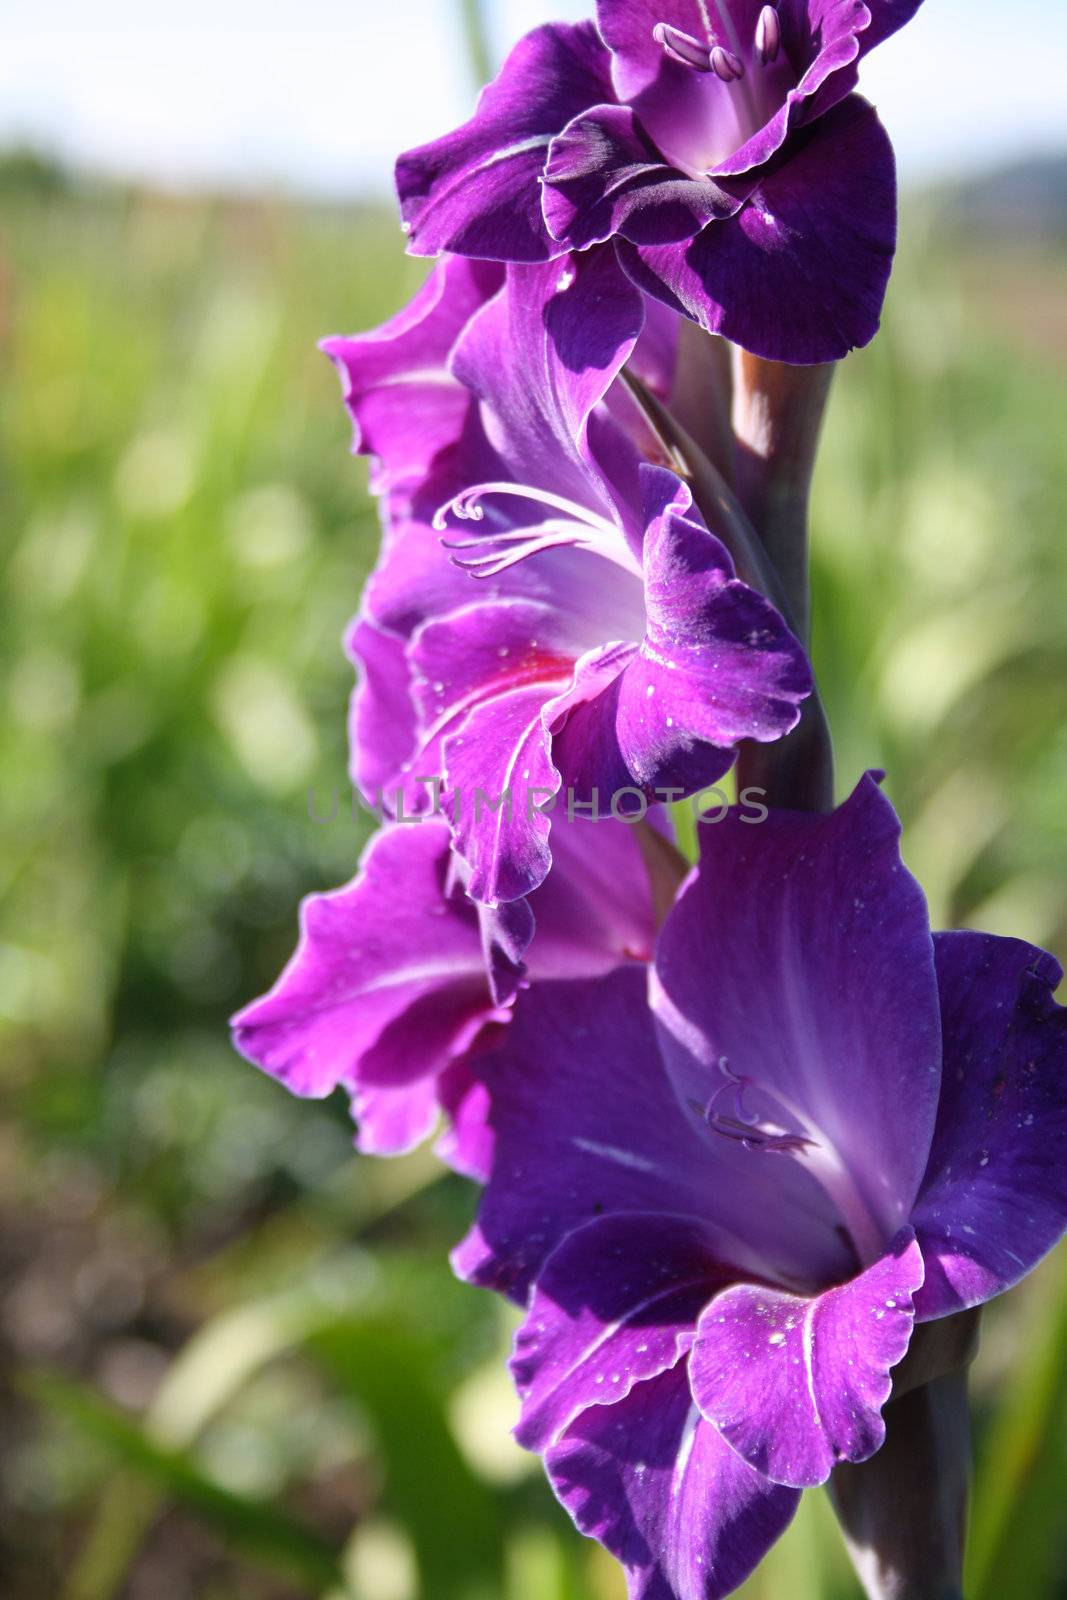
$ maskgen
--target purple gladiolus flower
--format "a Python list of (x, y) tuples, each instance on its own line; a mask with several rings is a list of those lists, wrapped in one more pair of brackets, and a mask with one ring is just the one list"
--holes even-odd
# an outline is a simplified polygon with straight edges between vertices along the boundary
[(432, 1133), (443, 1106), (453, 1123), (440, 1152), (468, 1175), (484, 1177), (487, 1160), (481, 1089), (472, 1085), (468, 1063), (510, 1016), (517, 994), (528, 985), (565, 976), (602, 974), (621, 964), (649, 960), (654, 934), (650, 884), (635, 835), (622, 823), (608, 823), (597, 830), (597, 850), (583, 849), (574, 825), (557, 828), (555, 872), (537, 895), (497, 911), (473, 903), (466, 894), (445, 823), (430, 819), (414, 827), (387, 826), (370, 842), (354, 882), (334, 893), (310, 896), (302, 906), (300, 946), (273, 989), (233, 1018), (234, 1040), (240, 1052), (301, 1096), (324, 1097), (340, 1085), (350, 1094), (361, 1151), (388, 1156), (411, 1148)]
[(803, 1487), (824, 1482), (837, 1461), (865, 1461), (884, 1440), (882, 1409), (915, 1324), (977, 1305), (1012, 1285), (1058, 1240), (1067, 1224), (1067, 1013), (1051, 999), (1062, 973), (1050, 955), (1019, 941), (966, 932), (930, 935), (924, 896), (899, 859), (899, 823), (870, 776), (833, 816), (778, 812), (751, 830), (735, 815), (706, 832), (701, 858), (661, 932), (650, 983), (633, 967), (593, 981), (542, 985), (483, 1069), (496, 1154), (475, 1229), (455, 1254), (458, 1271), (528, 1304), (512, 1363), (522, 1402), (518, 1439), (543, 1454), (554, 1488), (582, 1530), (601, 1540), (626, 1566), (634, 1600), (714, 1600), (739, 1584), (788, 1522)]
[(775, 740), (793, 728), (812, 682), (803, 650), (769, 602), (736, 578), (729, 552), (708, 528), (619, 374), (629, 361), (655, 384), (668, 382), (673, 350), (662, 309), (649, 306), (609, 253), (510, 269), (494, 295), (494, 268), (451, 258), (442, 263), (412, 309), (374, 336), (327, 341), (356, 423), (357, 447), (377, 454), (376, 481), (387, 493), (384, 552), (349, 640), (363, 676), (353, 709), (354, 776), (364, 790), (400, 791), (408, 808), (426, 807), (431, 794), (424, 780), (438, 775), (457, 848), (470, 867), (468, 890), (477, 901), (516, 901), (543, 882), (551, 863), (549, 810), (598, 805), (639, 813), (658, 798), (694, 793), (729, 770), (739, 739)]
[(597, 24), (545, 25), (521, 40), (463, 128), (399, 158), (396, 184), (412, 252), (432, 255), (445, 250), (498, 261), (534, 262), (611, 241), (632, 280), (676, 310), (761, 356), (802, 364), (836, 359), (874, 337), (895, 249), (896, 186), (892, 149), (873, 108), (854, 91), (861, 57), (915, 14), (919, 0), (627, 0), (597, 0)]

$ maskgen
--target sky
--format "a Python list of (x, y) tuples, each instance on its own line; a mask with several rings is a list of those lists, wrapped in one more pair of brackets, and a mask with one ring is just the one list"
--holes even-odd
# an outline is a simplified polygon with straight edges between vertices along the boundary
[[(392, 160), (400, 150), (441, 133), (469, 115), (476, 88), (465, 56), (457, 0), (287, 0), (185, 0), (151, 24), (142, 0), (6, 0), (0, 52), (0, 144), (29, 142), (90, 167), (187, 188), (206, 183), (253, 188), (267, 185), (343, 198), (388, 189)], [(1052, 0), (928, 0), (916, 19), (864, 62), (862, 88), (877, 104), (895, 142), (905, 182), (977, 170), (1026, 154), (1067, 151), (1067, 3)], [(551, 18), (577, 18), (591, 11), (592, 0), (485, 0), (496, 58), (526, 29)]]

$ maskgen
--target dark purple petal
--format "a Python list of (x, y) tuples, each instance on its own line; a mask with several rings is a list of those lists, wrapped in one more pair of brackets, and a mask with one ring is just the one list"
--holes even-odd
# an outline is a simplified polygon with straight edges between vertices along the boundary
[[(271, 992), (236, 1015), (233, 1025), (236, 1048), (298, 1095), (322, 1097), (341, 1084), (351, 1092), (380, 1088), (394, 1090), (433, 1075), (466, 1051), (484, 1024), (500, 1016), (486, 985), (477, 911), (464, 897), (445, 895), (450, 839), (445, 823), (427, 822), (408, 828), (388, 828), (375, 837), (364, 856), (358, 877), (343, 890), (307, 898), (301, 910), (301, 938), (296, 952)], [(399, 1114), (401, 1122), (426, 1120), (427, 1095), (420, 1090), (419, 1107)], [(395, 1102), (382, 1104), (392, 1126), (398, 1114)], [(376, 1149), (389, 1146), (385, 1135), (374, 1140)]]
[(458, 437), (471, 399), (446, 370), (449, 353), (472, 314), (503, 286), (503, 270), (491, 263), (449, 259), (438, 263), (417, 295), (403, 310), (376, 331), (355, 337), (335, 336), (320, 343), (339, 371), (344, 399), (353, 423), (353, 451), (378, 457), (371, 476), (371, 489), (380, 495), (425, 476), (438, 453)]
[(803, 364), (834, 360), (869, 342), (877, 330), (894, 251), (896, 231), (895, 166), (891, 145), (871, 105), (852, 95), (797, 138), (763, 175), (748, 201), (734, 218), (710, 224), (690, 243), (646, 248), (618, 240), (619, 258), (636, 283), (703, 326), (764, 357)]
[[(700, 1218), (719, 1260), (734, 1262), (746, 1277), (797, 1282), (798, 1262), (826, 1280), (848, 1272), (851, 1259), (834, 1233), (829, 1207), (795, 1162), (756, 1159), (694, 1122), (662, 1067), (647, 998), (645, 972), (624, 967), (597, 981), (538, 984), (522, 997), (511, 1026), (496, 1049), (478, 1063), (478, 1074), (489, 1092), (497, 1158), (473, 1230), (453, 1256), (459, 1275), (522, 1300), (547, 1256), (568, 1233), (597, 1216), (637, 1212)], [(594, 843), (605, 825), (582, 824)]]
[(550, 802), (559, 788), (560, 778), (551, 760), (544, 685), (538, 684), (505, 693), (475, 706), (458, 731), (444, 742), (445, 790), (456, 846), (470, 867), (469, 894), (478, 901), (514, 900), (530, 894), (544, 881), (552, 864), (549, 846), (550, 819), (541, 808)]
[(572, 121), (552, 142), (545, 174), (544, 215), (551, 235), (576, 251), (620, 234), (638, 244), (662, 244), (692, 238), (708, 221), (732, 215), (742, 202), (707, 178), (689, 176), (666, 163), (629, 106), (597, 106)]
[(413, 253), (430, 256), (445, 251), (500, 261), (541, 262), (560, 252), (545, 230), (541, 213), (539, 181), (552, 137), (583, 109), (612, 98), (608, 56), (592, 23), (550, 24), (532, 31), (513, 48), (496, 80), (482, 92), (474, 117), (458, 130), (400, 157), (395, 173), (401, 209)]
[(824, 1483), (839, 1460), (864, 1461), (876, 1452), (886, 1436), (881, 1411), (891, 1392), (891, 1370), (907, 1351), (914, 1319), (913, 1294), (923, 1282), (923, 1257), (912, 1230), (906, 1229), (888, 1253), (851, 1282), (814, 1297), (801, 1297), (747, 1284), (727, 1289), (709, 1304), (700, 1319), (689, 1363), (691, 1390), (702, 1413), (744, 1460), (774, 1482), (801, 1488)]
[[(657, 1046), (647, 1002), (647, 975), (637, 967), (622, 969), (598, 981), (543, 983), (524, 996), (501, 1047), (478, 1065), (491, 1101), (490, 1120), (497, 1141), (493, 1176), (483, 1196), (476, 1225), (453, 1258), (461, 1276), (521, 1299), (548, 1255), (570, 1231), (598, 1216), (618, 1211), (700, 1215), (708, 1183), (701, 1141), (674, 1099), (664, 1074), (656, 1071)], [(600, 827), (586, 823), (586, 832), (594, 842)]]
[[(736, 0), (708, 7), (708, 20), (698, 0), (671, 0), (666, 7), (644, 0), (599, 0), (598, 13), (603, 36), (613, 52), (613, 75), (619, 100), (631, 106), (665, 158), (689, 170), (720, 176), (743, 174), (764, 165), (799, 127), (828, 110), (856, 86), (860, 38), (870, 16), (862, 0), (786, 0), (778, 7), (781, 47), (765, 60), (757, 42), (763, 0)], [(653, 35), (654, 17), (710, 44), (708, 21), (724, 67), (729, 62), (730, 72), (695, 71), (673, 59)]]
[(926, 1321), (985, 1301), (1016, 1283), (1058, 1241), (1067, 1226), (1067, 1011), (1052, 1000), (1063, 971), (1049, 954), (1019, 941), (969, 932), (935, 934), (944, 1041), (941, 1099), (929, 1163), (913, 1218), (927, 1265), (927, 1282), (917, 1298), (917, 1316)]
[(722, 1600), (744, 1581), (792, 1520), (800, 1492), (772, 1484), (748, 1467), (701, 1416), (691, 1401), (684, 1363), (642, 1384), (615, 1405), (589, 1408), (546, 1454), (546, 1466), (553, 1488), (581, 1531), (604, 1545), (625, 1566), (630, 1600)]
[(623, 1214), (599, 1218), (569, 1235), (549, 1257), (538, 1278), (525, 1321), (516, 1333), (511, 1367), (522, 1406), (516, 1437), (525, 1448), (542, 1452), (589, 1406), (615, 1404), (638, 1383), (676, 1365), (704, 1304), (732, 1275), (718, 1263), (701, 1224), (693, 1219)]
[(683, 890), (659, 937), (653, 999), (666, 1057), (682, 1103), (705, 1109), (713, 1126), (729, 1127), (712, 1109), (794, 1129), (808, 1141), (802, 1159), (742, 1146), (725, 1137), (720, 1142), (783, 1185), (800, 1166), (833, 1197), (839, 1226), (848, 1228), (862, 1258), (873, 1259), (907, 1222), (925, 1170), (938, 1104), (941, 1050), (940, 1015), (925, 899), (900, 860), (900, 822), (872, 778), (867, 775), (847, 802), (829, 816), (774, 811), (759, 825), (746, 824), (737, 808), (718, 825), (701, 827), (701, 866)]

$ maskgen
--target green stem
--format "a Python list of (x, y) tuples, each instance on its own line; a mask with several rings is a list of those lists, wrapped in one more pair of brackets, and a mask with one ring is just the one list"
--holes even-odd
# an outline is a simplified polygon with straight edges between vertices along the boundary
[(479, 89), (492, 78), (493, 70), (483, 0), (458, 0), (469, 66), (476, 86)]

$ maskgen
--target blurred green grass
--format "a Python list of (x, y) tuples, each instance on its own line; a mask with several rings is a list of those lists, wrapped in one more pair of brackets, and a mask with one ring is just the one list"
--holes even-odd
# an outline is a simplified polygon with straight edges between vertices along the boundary
[[(0, 236), (0, 513), (3, 537), (3, 909), (0, 924), (0, 1279), (1, 1589), (20, 1600), (287, 1600), (290, 1595), (403, 1600), (618, 1600), (614, 1565), (569, 1529), (531, 1462), (510, 1445), (505, 1312), (450, 1280), (444, 1258), (469, 1217), (472, 1195), (422, 1157), (392, 1165), (352, 1159), (343, 1107), (295, 1103), (228, 1051), (225, 1016), (271, 981), (291, 948), (299, 895), (350, 877), (366, 828), (359, 819), (312, 824), (306, 794), (344, 784), (344, 707), (351, 679), (338, 642), (376, 548), (376, 523), (319, 336), (374, 325), (406, 299), (420, 277), (388, 215), (58, 186), (31, 172), (5, 191)], [(882, 337), (839, 374), (815, 494), (816, 655), (837, 735), (842, 790), (866, 764), (884, 765), (937, 921), (1021, 934), (1067, 952), (1067, 540), (1063, 389), (1067, 331), (1053, 293), (1064, 264), (1054, 253), (942, 236), (935, 210), (914, 204)], [(975, 1378), (978, 1468), (972, 1595), (1037, 1600), (1067, 1593), (1067, 1541), (1059, 1509), (1067, 1447), (1067, 1266), (1057, 1256), (991, 1317)], [(857, 1594), (821, 1498), (811, 1495), (797, 1524), (745, 1593), (816, 1599)]]

